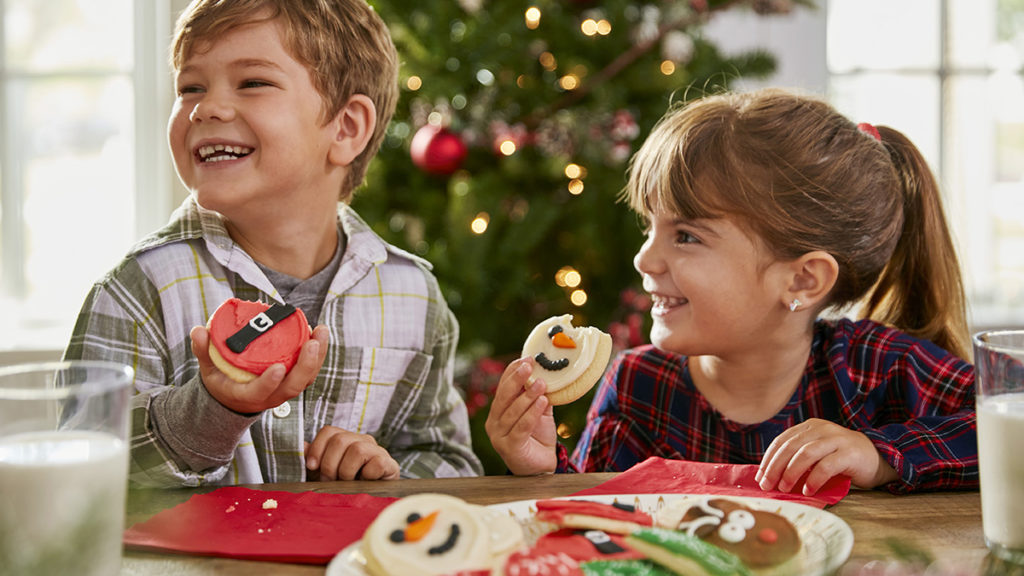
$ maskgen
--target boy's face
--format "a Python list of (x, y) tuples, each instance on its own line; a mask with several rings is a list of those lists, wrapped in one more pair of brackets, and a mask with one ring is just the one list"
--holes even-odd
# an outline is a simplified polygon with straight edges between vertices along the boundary
[(770, 259), (765, 248), (759, 246), (729, 218), (685, 220), (664, 214), (651, 214), (646, 240), (634, 259), (634, 265), (643, 278), (643, 288), (653, 296), (651, 342), (662, 349), (693, 356), (709, 354), (723, 357), (764, 346), (774, 327), (781, 324), (778, 314), (789, 312), (780, 304), (778, 287), (786, 284), (785, 264)]
[(322, 122), (322, 98), (313, 85), (306, 67), (289, 55), (276, 22), (262, 22), (241, 26), (209, 42), (200, 42), (176, 75), (176, 99), (168, 124), (169, 144), (178, 175), (202, 206), (222, 213), (230, 219), (265, 218), (269, 213), (286, 217), (297, 209), (336, 201), (341, 181), (328, 161), (328, 148), (336, 132)]

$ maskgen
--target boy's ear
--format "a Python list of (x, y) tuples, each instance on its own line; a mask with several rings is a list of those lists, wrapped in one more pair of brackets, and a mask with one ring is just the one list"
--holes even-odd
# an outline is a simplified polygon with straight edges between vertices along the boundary
[(331, 164), (341, 166), (348, 166), (362, 153), (373, 134), (376, 122), (376, 109), (372, 99), (359, 93), (351, 97), (333, 119), (332, 124), (336, 130), (334, 140), (329, 150), (328, 159)]
[(813, 251), (805, 254), (790, 263), (790, 270), (792, 274), (789, 287), (784, 295), (783, 305), (789, 307), (794, 300), (799, 300), (799, 308), (806, 308), (817, 309), (819, 305), (829, 294), (837, 281), (839, 269), (838, 263), (832, 255), (824, 251)]

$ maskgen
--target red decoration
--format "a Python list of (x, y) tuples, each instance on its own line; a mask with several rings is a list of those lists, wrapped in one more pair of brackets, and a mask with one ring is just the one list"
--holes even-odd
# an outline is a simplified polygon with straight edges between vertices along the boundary
[(426, 124), (417, 131), (411, 142), (410, 153), (413, 163), (418, 167), (428, 173), (439, 175), (448, 175), (456, 171), (461, 165), (467, 153), (466, 145), (460, 136), (440, 126), (430, 124)]

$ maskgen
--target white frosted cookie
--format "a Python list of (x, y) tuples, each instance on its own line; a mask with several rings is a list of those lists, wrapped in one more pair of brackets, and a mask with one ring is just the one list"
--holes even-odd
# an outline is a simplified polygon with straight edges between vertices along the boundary
[(610, 335), (594, 327), (573, 327), (571, 314), (550, 317), (536, 326), (527, 337), (521, 356), (535, 359), (533, 378), (543, 379), (547, 386), (546, 395), (553, 405), (567, 404), (584, 395), (600, 378), (606, 368), (612, 352), (612, 341)]
[(405, 497), (393, 503), (382, 511), (364, 533), (361, 543), (361, 550), (366, 562), (366, 571), (373, 576), (440, 575), (464, 571), (489, 569), (524, 542), (523, 533), (518, 523), (507, 514), (498, 514), (481, 506), (469, 504), (457, 497), (441, 494), (426, 493)]

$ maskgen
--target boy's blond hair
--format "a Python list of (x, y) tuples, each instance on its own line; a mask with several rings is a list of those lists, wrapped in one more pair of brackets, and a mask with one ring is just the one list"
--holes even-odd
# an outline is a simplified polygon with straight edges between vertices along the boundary
[(377, 13), (363, 0), (193, 0), (178, 19), (171, 48), (171, 63), (176, 72), (196, 50), (205, 50), (204, 44), (242, 25), (280, 19), (286, 48), (295, 59), (308, 68), (313, 84), (323, 99), (324, 123), (333, 118), (354, 94), (364, 94), (376, 105), (376, 126), (366, 148), (351, 164), (347, 178), (339, 192), (339, 201), (350, 202), (354, 190), (363, 182), (369, 162), (378, 150), (395, 109), (398, 97), (398, 56), (387, 27)]

